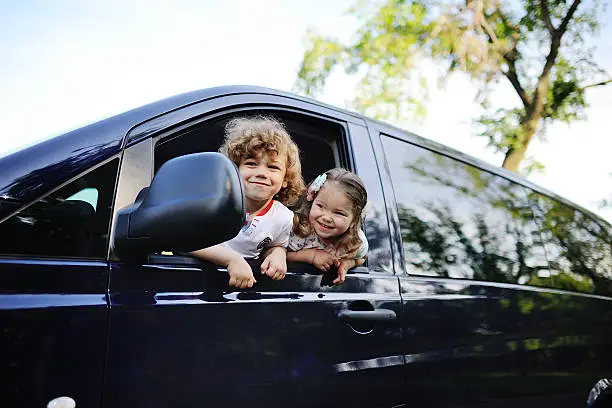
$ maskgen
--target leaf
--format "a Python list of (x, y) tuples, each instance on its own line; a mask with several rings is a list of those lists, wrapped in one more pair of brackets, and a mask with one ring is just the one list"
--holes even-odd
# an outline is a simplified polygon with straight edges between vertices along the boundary
[[(600, 26), (603, 4), (600, 0), (580, 4), (563, 35), (557, 57), (549, 73), (543, 70), (552, 43), (539, 0), (526, 0), (509, 3), (499, 0), (413, 0), (384, 0), (373, 2), (359, 0), (348, 12), (361, 23), (352, 40), (345, 43), (308, 31), (306, 38), (306, 47), (294, 89), (312, 96), (320, 92), (334, 69), (341, 68), (346, 74), (358, 76), (356, 96), (351, 105), (354, 109), (378, 118), (399, 122), (425, 117), (429, 84), (424, 79), (423, 62), (442, 68), (435, 81), (441, 87), (454, 72), (465, 73), (479, 89), (476, 96), (485, 112), (474, 121), (475, 135), (486, 137), (491, 148), (504, 153), (519, 147), (526, 149), (535, 132), (542, 139), (545, 135), (545, 123), (560, 121), (566, 123), (585, 119), (588, 105), (584, 88), (592, 78), (610, 78), (594, 61), (594, 48), (587, 45)], [(493, 110), (492, 94), (500, 80), (508, 81), (523, 103), (518, 107), (512, 104)], [(558, 28), (573, 3), (565, 0), (547, 0), (551, 24)], [(526, 110), (537, 91), (542, 108)], [(528, 163), (526, 167), (535, 171), (540, 167)]]

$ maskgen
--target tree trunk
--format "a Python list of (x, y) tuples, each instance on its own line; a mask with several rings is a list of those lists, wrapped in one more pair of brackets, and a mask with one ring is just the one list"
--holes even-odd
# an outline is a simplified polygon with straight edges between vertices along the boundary
[(517, 172), (519, 166), (524, 158), (530, 142), (535, 134), (539, 123), (541, 120), (541, 114), (535, 114), (532, 118), (521, 125), (521, 133), (523, 136), (520, 144), (515, 147), (509, 148), (505, 156), (502, 167), (514, 172)]

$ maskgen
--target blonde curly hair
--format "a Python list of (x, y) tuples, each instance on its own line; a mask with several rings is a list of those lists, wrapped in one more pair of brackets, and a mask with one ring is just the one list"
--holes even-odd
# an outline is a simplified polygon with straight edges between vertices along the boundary
[[(361, 178), (354, 173), (342, 168), (335, 168), (325, 172), (326, 176), (326, 180), (321, 188), (324, 189), (326, 185), (337, 185), (346, 195), (352, 204), (353, 220), (347, 231), (337, 240), (336, 247), (342, 249), (347, 257), (353, 255), (358, 251), (362, 243), (358, 233), (361, 228), (362, 218), (367, 202), (367, 191)], [(313, 202), (320, 190), (312, 192), (311, 200), (305, 192), (300, 199), (299, 206), (295, 212), (293, 230), (296, 235), (302, 237), (306, 237), (314, 232), (309, 220), (309, 216)], [(309, 187), (313, 184), (314, 180), (309, 183)]]
[(263, 116), (247, 117), (234, 118), (227, 123), (225, 129), (225, 139), (218, 151), (228, 156), (238, 167), (244, 159), (256, 156), (260, 152), (274, 152), (279, 156), (286, 156), (286, 171), (284, 181), (288, 184), (278, 192), (275, 198), (286, 206), (290, 206), (298, 200), (305, 188), (301, 170), (301, 165), (298, 148), (286, 129), (283, 123), (271, 117)]

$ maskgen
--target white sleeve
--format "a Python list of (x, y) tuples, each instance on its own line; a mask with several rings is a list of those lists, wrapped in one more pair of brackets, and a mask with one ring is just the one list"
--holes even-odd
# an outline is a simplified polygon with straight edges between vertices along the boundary
[(273, 240), (270, 246), (281, 246), (286, 248), (288, 246), (293, 225), (293, 212), (290, 210), (285, 208), (286, 211), (279, 215), (279, 222), (277, 226), (275, 235)]

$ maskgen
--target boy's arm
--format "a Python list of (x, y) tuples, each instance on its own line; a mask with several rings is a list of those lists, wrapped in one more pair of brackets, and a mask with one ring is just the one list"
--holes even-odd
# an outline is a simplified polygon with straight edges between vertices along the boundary
[(252, 287), (256, 281), (253, 275), (250, 265), (244, 260), (240, 254), (233, 250), (220, 245), (216, 245), (211, 247), (194, 251), (190, 253), (198, 258), (208, 261), (220, 266), (226, 267), (230, 276), (229, 285), (232, 286), (242, 288)]
[(281, 280), (284, 278), (287, 271), (286, 256), (286, 248), (279, 246), (275, 246), (267, 249), (264, 253), (264, 260), (261, 266), (261, 272), (274, 280)]
[(231, 261), (235, 261), (238, 258), (242, 259), (242, 257), (235, 251), (229, 248), (227, 248), (221, 245), (216, 245), (208, 248), (197, 250), (190, 253), (198, 258), (208, 261), (220, 266), (227, 267)]

